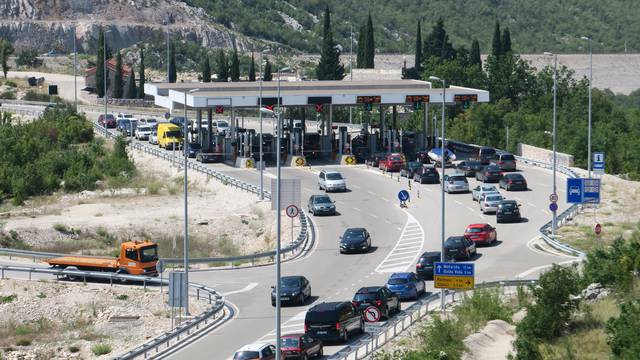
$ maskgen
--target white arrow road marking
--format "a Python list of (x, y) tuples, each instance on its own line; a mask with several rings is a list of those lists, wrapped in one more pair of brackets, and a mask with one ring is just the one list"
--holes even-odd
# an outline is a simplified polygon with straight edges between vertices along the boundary
[(222, 294), (223, 296), (227, 296), (239, 293), (247, 292), (250, 291), (255, 288), (258, 284), (259, 283), (251, 283), (242, 289), (237, 290), (228, 292)]
[(405, 210), (403, 210), (407, 216), (407, 220), (398, 241), (394, 247), (380, 264), (376, 267), (376, 272), (381, 273), (389, 273), (401, 271), (405, 271), (409, 266), (414, 264), (421, 252), (425, 237), (423, 228), (413, 216)]

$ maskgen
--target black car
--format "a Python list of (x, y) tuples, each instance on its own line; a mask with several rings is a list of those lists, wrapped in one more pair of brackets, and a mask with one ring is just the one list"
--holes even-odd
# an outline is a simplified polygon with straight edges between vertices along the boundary
[(444, 244), (444, 249), (446, 258), (451, 259), (464, 259), (469, 260), (476, 255), (476, 247), (474, 242), (470, 240), (463, 236), (454, 236), (447, 239)]
[(434, 273), (434, 264), (441, 261), (441, 252), (424, 252), (419, 259), (416, 265), (416, 273), (419, 278), (426, 279), (433, 279)]
[(370, 235), (366, 229), (362, 228), (348, 228), (345, 232), (340, 238), (340, 253), (359, 252), (363, 252), (365, 253), (369, 251), (371, 247), (371, 240)]
[(213, 149), (204, 148), (197, 151), (195, 157), (198, 162), (206, 163), (217, 162), (221, 162), (222, 160), (222, 154), (213, 152)]
[(350, 302), (323, 302), (312, 307), (306, 312), (305, 319), (305, 333), (314, 339), (329, 340), (339, 340), (346, 342), (351, 334), (364, 332), (364, 321), (362, 313), (356, 309), (354, 305)]
[(388, 319), (393, 314), (400, 312), (401, 308), (401, 304), (399, 296), (384, 286), (375, 286), (371, 287), (363, 287), (359, 289), (353, 297), (352, 304), (361, 312), (371, 306), (378, 308), (383, 317)]
[(309, 199), (308, 206), (308, 212), (314, 215), (336, 215), (336, 208), (334, 203), (328, 195), (311, 195)]
[(482, 168), (480, 161), (472, 160), (464, 160), (466, 161), (462, 161), (455, 167), (459, 170), (465, 174), (465, 176), (475, 176), (476, 172), (480, 171)]
[(198, 152), (201, 148), (201, 145), (198, 143), (189, 143), (187, 151), (188, 151), (188, 157), (191, 158), (195, 158)]
[(366, 162), (367, 166), (378, 167), (380, 160), (382, 160), (386, 158), (389, 153), (385, 152), (382, 152), (378, 153), (374, 153)]
[(527, 190), (527, 182), (523, 175), (516, 173), (508, 173), (510, 174), (505, 174), (499, 183), (499, 187), (508, 190), (506, 191), (517, 190)]
[(423, 164), (430, 164), (431, 162), (431, 160), (428, 154), (429, 151), (427, 150), (416, 151), (416, 159), (417, 161), (422, 163)]
[(440, 182), (440, 177), (438, 172), (434, 166), (425, 166), (419, 170), (414, 174), (413, 179), (415, 182), (419, 182), (420, 184), (429, 183), (436, 184)]
[(489, 165), (476, 172), (475, 175), (476, 180), (484, 182), (499, 182), (503, 175), (502, 170), (497, 166), (493, 165)]
[(521, 222), (521, 213), (519, 207), (521, 206), (514, 200), (502, 200), (498, 205), (496, 212), (496, 219), (497, 223), (506, 222), (504, 221), (513, 222)]
[[(281, 303), (289, 303), (303, 305), (311, 296), (311, 287), (309, 281), (303, 276), (286, 276), (281, 278), (280, 283), (281, 288), (280, 291), (280, 299)], [(276, 289), (272, 285), (271, 300), (272, 307), (276, 305)]]
[(408, 162), (401, 168), (400, 172), (400, 176), (409, 178), (409, 179), (413, 178), (415, 173), (420, 170), (423, 166), (424, 165), (420, 162)]

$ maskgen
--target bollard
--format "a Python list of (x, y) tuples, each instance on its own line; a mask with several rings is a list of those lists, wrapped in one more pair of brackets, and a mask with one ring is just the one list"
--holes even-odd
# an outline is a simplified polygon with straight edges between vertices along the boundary
[(420, 198), (420, 192), (418, 188), (417, 193), (417, 198)]
[(400, 180), (400, 175), (398, 175), (397, 177), (397, 181), (399, 184)]
[(408, 187), (410, 191), (411, 189), (411, 179), (408, 178)]

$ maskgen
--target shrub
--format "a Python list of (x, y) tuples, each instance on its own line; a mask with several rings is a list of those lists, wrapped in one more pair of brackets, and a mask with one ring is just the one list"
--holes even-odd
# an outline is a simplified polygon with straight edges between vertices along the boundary
[(427, 359), (460, 359), (465, 349), (465, 345), (462, 341), (466, 335), (462, 323), (451, 319), (442, 319), (438, 316), (434, 316), (432, 323), (428, 324), (419, 335), (421, 342), (421, 356), (418, 358)]
[(4, 83), (4, 85), (15, 88), (17, 88), (17, 83), (11, 80), (6, 80)]
[(612, 318), (607, 322), (606, 331), (608, 335), (608, 342), (614, 355), (622, 359), (635, 359), (640, 353), (640, 334), (637, 329), (640, 329), (640, 300), (633, 300), (619, 305), (620, 311), (620, 316), (616, 318)]
[(128, 300), (128, 295), (124, 294), (122, 294), (115, 297), (117, 298), (115, 299), (120, 300)]
[(45, 93), (38, 92), (33, 90), (28, 90), (25, 94), (22, 100), (31, 101), (50, 102), (51, 100), (51, 96)]
[(57, 232), (67, 233), (69, 232), (69, 228), (65, 225), (60, 223), (57, 223), (53, 225), (54, 230), (59, 231)]
[(587, 255), (587, 259), (584, 263), (584, 285), (597, 282), (607, 286), (611, 286), (622, 292), (629, 290), (632, 285), (634, 277), (634, 273), (640, 272), (640, 244), (639, 240), (640, 234), (638, 230), (632, 233), (631, 239), (627, 241), (621, 238), (616, 239), (608, 248), (600, 248), (593, 251)]
[(0, 304), (3, 304), (10, 303), (17, 299), (17, 295), (15, 294), (11, 294), (13, 295), (0, 296)]
[(0, 99), (15, 100), (16, 98), (16, 93), (13, 91), (5, 91), (1, 93), (0, 94)]
[(80, 351), (80, 347), (76, 345), (70, 345), (68, 348), (69, 352), (74, 353), (76, 353)]
[(472, 296), (466, 297), (462, 303), (453, 310), (459, 321), (468, 326), (471, 331), (477, 331), (483, 327), (489, 320), (503, 320), (509, 322), (511, 321), (512, 311), (503, 304), (499, 296), (499, 292), (491, 289), (483, 290), (480, 289), (474, 292)]
[(16, 59), (16, 65), (21, 66), (25, 66), (34, 67), (39, 64), (39, 61), (37, 57), (38, 53), (37, 49), (26, 49), (19, 53)]
[(92, 351), (94, 355), (98, 356), (110, 353), (112, 350), (111, 346), (108, 344), (96, 344), (91, 347), (91, 351)]
[(19, 346), (27, 346), (31, 345), (31, 340), (25, 338), (21, 338), (16, 341), (16, 345)]

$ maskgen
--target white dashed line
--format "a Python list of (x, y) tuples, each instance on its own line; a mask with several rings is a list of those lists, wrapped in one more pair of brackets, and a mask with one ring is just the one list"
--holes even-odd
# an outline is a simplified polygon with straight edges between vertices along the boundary
[(472, 212), (476, 211), (472, 208), (470, 207), (469, 207), (466, 208)]
[(371, 213), (369, 215), (374, 218), (377, 218), (377, 216)]
[(360, 212), (361, 210), (358, 208), (354, 207), (353, 209)]
[(462, 202), (458, 201), (459, 200), (454, 200), (455, 203), (459, 205), (463, 205)]
[(529, 202), (526, 204), (532, 207), (536, 208), (538, 207), (534, 204)]

